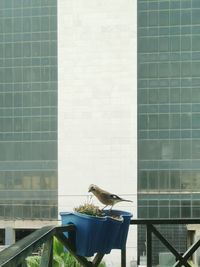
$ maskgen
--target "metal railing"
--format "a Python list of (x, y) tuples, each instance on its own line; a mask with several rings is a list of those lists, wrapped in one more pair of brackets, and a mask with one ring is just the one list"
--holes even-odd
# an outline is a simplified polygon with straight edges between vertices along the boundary
[(53, 237), (55, 236), (67, 249), (77, 260), (83, 267), (89, 267), (93, 266), (94, 267), (98, 266), (104, 256), (102, 254), (98, 254), (94, 257), (93, 261), (90, 261), (84, 257), (80, 256), (75, 253), (75, 247), (66, 236), (64, 233), (68, 232), (69, 233), (77, 230), (74, 225), (68, 225), (66, 226), (57, 226), (59, 227), (51, 226), (47, 226), (37, 230), (31, 234), (0, 252), (0, 267), (12, 267), (23, 266), (25, 259), (29, 256), (35, 251), (43, 244), (44, 244), (41, 260), (40, 266), (45, 267), (52, 267), (53, 259)]
[(159, 231), (156, 227), (155, 225), (173, 225), (177, 224), (181, 225), (196, 224), (200, 224), (200, 219), (134, 219), (136, 220), (131, 220), (131, 224), (134, 225), (142, 225), (146, 226), (146, 249), (147, 261), (146, 266), (151, 267), (153, 266), (152, 259), (152, 235), (154, 234), (164, 245), (175, 257), (176, 258), (176, 262), (173, 267), (181, 267), (179, 266), (191, 267), (191, 266), (188, 261), (189, 259), (193, 254), (200, 246), (200, 240), (197, 240), (196, 243), (192, 244), (190, 248), (183, 254), (177, 251), (174, 247)]
[[(55, 236), (67, 249), (77, 260), (83, 267), (97, 267), (101, 261), (104, 255), (97, 253), (93, 260), (91, 261), (84, 257), (80, 256), (76, 254), (74, 244), (69, 240), (64, 233), (68, 232), (68, 233), (76, 231), (75, 225), (69, 225), (65, 226), (47, 226), (37, 230), (31, 234), (7, 248), (0, 252), (0, 267), (12, 267), (23, 266), (25, 259), (35, 251), (44, 243), (40, 266), (45, 267), (52, 267), (53, 259), (53, 237)], [(154, 234), (169, 250), (173, 254), (177, 260), (173, 267), (183, 266), (188, 267), (192, 267), (188, 262), (188, 260), (195, 251), (199, 248), (200, 244), (200, 239), (188, 249), (183, 255), (176, 250), (173, 246), (159, 231), (156, 227), (156, 225), (168, 225), (177, 224), (181, 225), (192, 224), (200, 224), (200, 219), (132, 219), (130, 225), (142, 225), (146, 226), (146, 244), (147, 266), (152, 267), (152, 235)], [(126, 267), (126, 248), (121, 251), (121, 267)]]

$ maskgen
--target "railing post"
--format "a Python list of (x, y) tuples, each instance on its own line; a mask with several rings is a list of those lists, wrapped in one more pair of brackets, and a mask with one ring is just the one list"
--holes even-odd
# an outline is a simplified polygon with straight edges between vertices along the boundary
[(122, 249), (121, 250), (121, 267), (126, 267), (126, 248)]
[(147, 265), (148, 267), (152, 267), (152, 235), (151, 226), (152, 225), (148, 224), (146, 226), (146, 249), (147, 261)]
[(52, 267), (53, 261), (53, 237), (51, 237), (44, 245), (44, 246), (42, 254), (40, 266), (43, 267)]

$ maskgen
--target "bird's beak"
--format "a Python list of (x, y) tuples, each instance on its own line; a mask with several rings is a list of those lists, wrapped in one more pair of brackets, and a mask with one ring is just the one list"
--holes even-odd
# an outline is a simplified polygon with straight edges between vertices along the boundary
[(91, 189), (89, 189), (88, 192), (91, 192)]

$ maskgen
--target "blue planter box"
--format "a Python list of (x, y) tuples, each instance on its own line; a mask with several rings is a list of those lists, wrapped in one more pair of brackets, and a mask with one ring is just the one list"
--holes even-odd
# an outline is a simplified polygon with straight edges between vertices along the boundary
[[(62, 225), (73, 224), (76, 226), (76, 233), (68, 236), (75, 246), (77, 254), (83, 256), (90, 257), (97, 253), (107, 254), (110, 253), (111, 249), (121, 249), (125, 248), (130, 221), (132, 215), (131, 213), (117, 210), (112, 210), (110, 214), (110, 211), (106, 210), (104, 217), (96, 217), (76, 212), (64, 212), (60, 213), (62, 221)], [(119, 219), (115, 219), (112, 217), (110, 217), (111, 214), (120, 217)]]

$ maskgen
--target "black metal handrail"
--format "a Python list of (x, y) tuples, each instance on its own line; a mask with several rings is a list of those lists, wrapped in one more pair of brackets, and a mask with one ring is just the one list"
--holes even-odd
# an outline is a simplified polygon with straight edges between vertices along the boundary
[[(75, 225), (68, 225), (66, 226), (47, 226), (37, 230), (28, 236), (19, 241), (7, 248), (0, 252), (0, 267), (15, 267), (23, 264), (26, 258), (34, 252), (38, 248), (44, 243), (40, 266), (45, 267), (51, 267), (53, 260), (53, 237), (55, 236), (67, 249), (77, 260), (83, 267), (97, 267), (101, 261), (104, 255), (97, 253), (92, 262), (87, 259), (87, 258), (77, 255), (74, 246), (64, 233), (76, 231)], [(200, 224), (200, 219), (135, 219), (131, 220), (130, 225), (146, 225), (146, 241), (147, 266), (152, 267), (152, 233), (173, 253), (177, 260), (174, 266), (175, 267), (183, 266), (188, 267), (192, 267), (188, 262), (188, 260), (191, 256), (200, 246), (200, 239), (188, 249), (183, 255), (178, 252), (169, 242), (158, 230), (155, 225), (174, 224)], [(126, 267), (126, 248), (121, 251), (121, 267)]]
[(176, 250), (173, 246), (158, 230), (155, 226), (156, 225), (162, 225), (167, 224), (165, 225), (174, 224), (184, 225), (191, 224), (200, 224), (200, 218), (191, 219), (189, 218), (187, 219), (135, 219), (131, 220), (131, 224), (134, 225), (145, 225), (146, 227), (146, 245), (147, 265), (148, 267), (152, 267), (152, 234), (154, 234), (169, 250), (175, 257), (177, 260), (173, 267), (181, 267), (179, 266), (191, 267), (191, 266), (188, 262), (188, 260), (192, 255), (200, 246), (200, 240), (196, 240), (198, 241), (192, 245), (183, 255)]
[(93, 266), (94, 267), (98, 266), (102, 259), (104, 255), (98, 254), (94, 257), (93, 261), (90, 261), (84, 257), (80, 256), (76, 254), (75, 249), (73, 245), (64, 233), (69, 232), (75, 231), (76, 229), (74, 225), (69, 225), (65, 226), (47, 226), (37, 230), (31, 234), (19, 241), (0, 252), (0, 267), (16, 267), (24, 264), (25, 259), (29, 256), (38, 248), (43, 244), (44, 244), (41, 260), (40, 266), (45, 267), (51, 267), (53, 260), (53, 237), (55, 236), (67, 249), (77, 260), (81, 265), (85, 267), (89, 267)]

